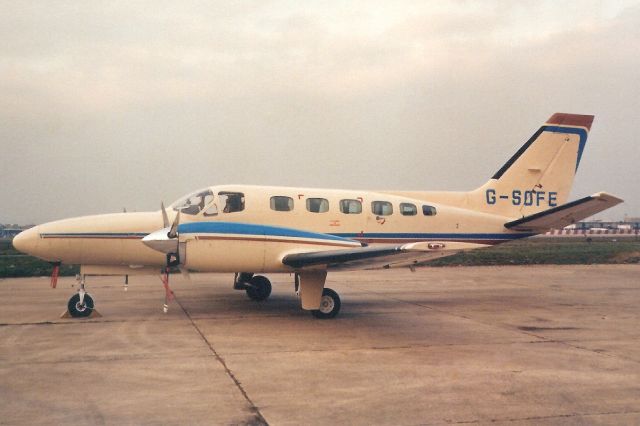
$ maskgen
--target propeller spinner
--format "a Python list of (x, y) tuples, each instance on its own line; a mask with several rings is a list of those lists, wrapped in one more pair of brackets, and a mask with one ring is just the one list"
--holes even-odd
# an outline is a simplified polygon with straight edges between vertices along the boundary
[(180, 217), (180, 211), (176, 216), (173, 223), (169, 227), (169, 222), (166, 210), (163, 204), (161, 204), (164, 228), (153, 232), (149, 234), (142, 239), (142, 242), (149, 247), (157, 251), (170, 255), (175, 255), (178, 251), (178, 229)]

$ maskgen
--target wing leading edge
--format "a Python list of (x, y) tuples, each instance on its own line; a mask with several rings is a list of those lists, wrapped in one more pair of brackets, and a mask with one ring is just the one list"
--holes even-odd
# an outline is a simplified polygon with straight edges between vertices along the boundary
[(320, 266), (330, 270), (350, 270), (410, 266), (417, 263), (452, 255), (461, 251), (478, 248), (487, 246), (483, 244), (453, 242), (416, 242), (399, 245), (389, 245), (325, 251), (296, 253), (287, 255), (282, 259), (283, 264), (298, 270)]
[(522, 231), (545, 232), (550, 229), (559, 229), (593, 215), (623, 202), (623, 200), (604, 192), (600, 192), (590, 196), (556, 207), (506, 223), (506, 228), (518, 231)]

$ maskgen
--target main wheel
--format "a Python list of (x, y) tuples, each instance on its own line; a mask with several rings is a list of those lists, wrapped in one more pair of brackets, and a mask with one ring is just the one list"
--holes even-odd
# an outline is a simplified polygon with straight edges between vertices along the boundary
[(94, 302), (92, 298), (89, 294), (84, 294), (84, 303), (80, 305), (80, 295), (77, 293), (69, 299), (68, 304), (68, 310), (71, 316), (76, 318), (83, 317), (88, 317), (94, 309)]
[(319, 310), (312, 310), (311, 312), (314, 317), (321, 319), (330, 319), (335, 317), (340, 311), (341, 303), (339, 296), (335, 291), (329, 288), (324, 288), (323, 291)]
[(272, 287), (270, 281), (266, 277), (257, 275), (252, 277), (247, 286), (246, 292), (248, 297), (253, 300), (260, 301), (267, 299), (271, 293)]

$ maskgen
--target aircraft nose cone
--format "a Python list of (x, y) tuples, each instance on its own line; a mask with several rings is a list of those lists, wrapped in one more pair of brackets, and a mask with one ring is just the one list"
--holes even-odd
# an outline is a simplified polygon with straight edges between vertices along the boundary
[(20, 233), (12, 239), (12, 244), (16, 250), (28, 254), (33, 254), (35, 250), (40, 237), (36, 226)]

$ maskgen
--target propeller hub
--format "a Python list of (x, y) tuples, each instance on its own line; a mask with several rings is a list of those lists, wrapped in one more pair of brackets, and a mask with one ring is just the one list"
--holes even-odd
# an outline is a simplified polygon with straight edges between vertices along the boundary
[(163, 229), (153, 232), (144, 237), (142, 240), (143, 243), (154, 250), (167, 254), (174, 253), (178, 252), (178, 238), (170, 238), (168, 235), (171, 228), (163, 228)]

